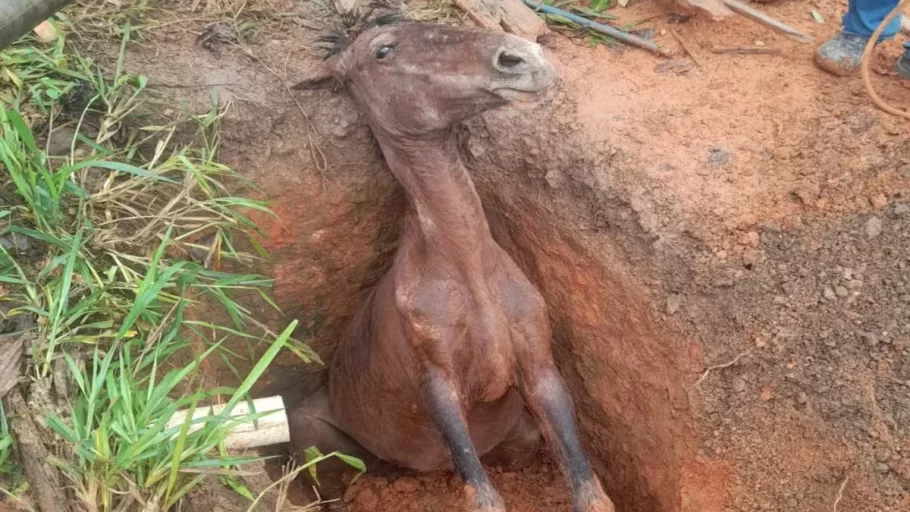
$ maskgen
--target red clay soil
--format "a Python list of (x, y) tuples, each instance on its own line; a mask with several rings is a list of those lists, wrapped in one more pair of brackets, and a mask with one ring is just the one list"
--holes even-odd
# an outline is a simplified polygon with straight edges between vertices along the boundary
[[(664, 60), (640, 50), (597, 47), (556, 34), (545, 43), (563, 81), (554, 100), (531, 109), (499, 111), (466, 124), (462, 148), (499, 240), (543, 291), (553, 313), (555, 355), (576, 401), (585, 441), (610, 492), (622, 512), (833, 511), (910, 511), (910, 148), (907, 123), (875, 110), (857, 77), (833, 78), (812, 65), (813, 45), (798, 44), (746, 20), (672, 22), (670, 3), (641, 2), (614, 10), (624, 23), (651, 18), (636, 28), (678, 56)], [(209, 85), (233, 105), (224, 121), (222, 158), (254, 181), (273, 202), (277, 217), (262, 216), (277, 301), (326, 358), (340, 329), (387, 265), (397, 237), (402, 195), (376, 153), (366, 127), (344, 95), (324, 92), (289, 94), (282, 82), (304, 77), (317, 58), (308, 47), (321, 21), (333, 19), (313, 2), (253, 2), (249, 9), (296, 14), (272, 18), (250, 38), (249, 50), (260, 59), (227, 45), (220, 59), (193, 44), (195, 33), (153, 31), (127, 57), (128, 66), (158, 84)], [(461, 485), (449, 474), (397, 478), (366, 476), (346, 496), (351, 511), (460, 511)], [(540, 463), (520, 473), (494, 473), (493, 480), (513, 511), (569, 511), (565, 483), (542, 454)], [(822, 40), (833, 34), (845, 6), (834, 0), (781, 0), (761, 8)], [(283, 393), (291, 404), (318, 380), (318, 372), (284, 358), (259, 390), (262, 394)], [(910, 106), (910, 90), (887, 74), (901, 47), (893, 41), (880, 48), (873, 79), (880, 94), (899, 106)], [(210, 94), (206, 88), (161, 87), (162, 97), (204, 110)], [(760, 45), (780, 50), (774, 55), (714, 54), (711, 48)], [(693, 50), (694, 60), (683, 51), (671, 29)], [(278, 325), (283, 319), (263, 312), (263, 319)], [(828, 21), (816, 24), (812, 9)]]

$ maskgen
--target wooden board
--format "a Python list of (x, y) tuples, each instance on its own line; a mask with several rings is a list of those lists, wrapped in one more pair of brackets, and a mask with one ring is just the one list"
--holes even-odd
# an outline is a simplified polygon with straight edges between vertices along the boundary
[(481, 27), (491, 30), (500, 31), (504, 30), (535, 42), (539, 37), (549, 33), (545, 21), (532, 10), (519, 0), (455, 0), (456, 5), (467, 13), (472, 20)]
[(21, 338), (8, 338), (0, 337), (0, 398), (4, 397), (10, 390), (18, 384), (20, 376), (20, 369), (23, 352), (23, 342)]

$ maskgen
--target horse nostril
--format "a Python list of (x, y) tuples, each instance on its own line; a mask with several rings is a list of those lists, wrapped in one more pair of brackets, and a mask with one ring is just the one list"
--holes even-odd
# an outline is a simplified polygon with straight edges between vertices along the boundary
[(522, 57), (504, 51), (499, 54), (497, 61), (497, 66), (501, 69), (512, 69), (526, 62)]

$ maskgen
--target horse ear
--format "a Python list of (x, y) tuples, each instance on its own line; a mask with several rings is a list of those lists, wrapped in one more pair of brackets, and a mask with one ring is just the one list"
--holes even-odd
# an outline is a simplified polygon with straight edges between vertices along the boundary
[(312, 70), (311, 74), (293, 86), (292, 89), (297, 90), (311, 90), (332, 88), (337, 84), (338, 76), (335, 67), (326, 62), (319, 64), (316, 69)]

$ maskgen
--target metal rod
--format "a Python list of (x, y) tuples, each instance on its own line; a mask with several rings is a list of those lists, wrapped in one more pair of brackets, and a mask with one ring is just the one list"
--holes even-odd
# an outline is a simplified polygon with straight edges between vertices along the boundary
[(73, 0), (0, 0), (0, 50), (11, 44), (57, 12)]
[(758, 23), (762, 24), (791, 38), (799, 42), (805, 43), (809, 43), (813, 41), (812, 36), (804, 33), (788, 25), (737, 0), (722, 0), (725, 5), (733, 11)]
[(573, 22), (585, 27), (608, 35), (616, 39), (647, 50), (662, 56), (669, 56), (669, 53), (661, 49), (654, 43), (643, 39), (608, 25), (601, 24), (558, 8), (543, 4), (538, 3), (532, 0), (522, 0), (526, 5), (534, 10), (563, 17)]

